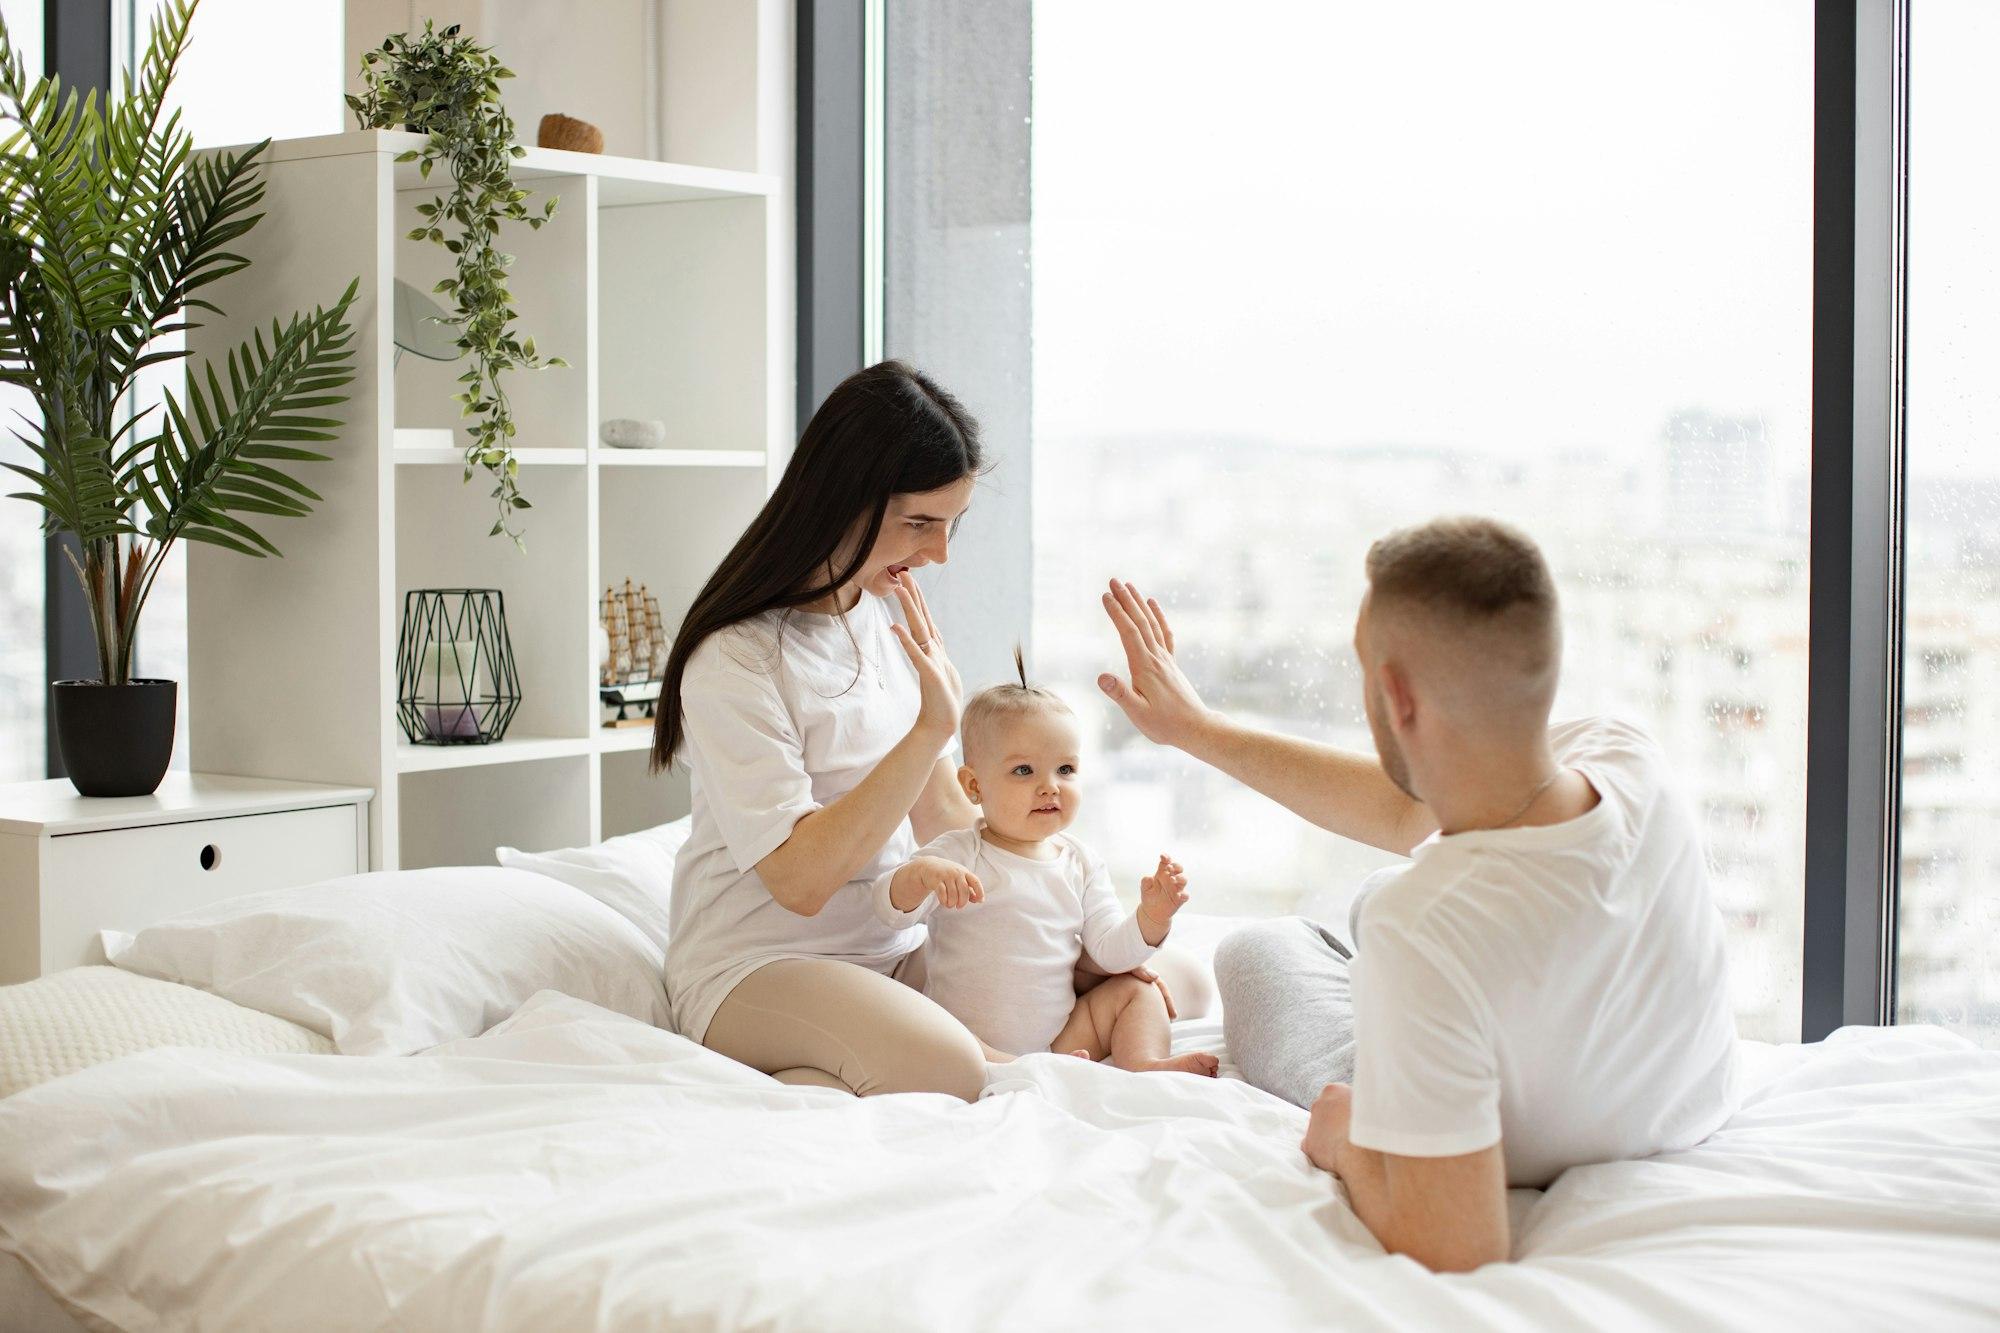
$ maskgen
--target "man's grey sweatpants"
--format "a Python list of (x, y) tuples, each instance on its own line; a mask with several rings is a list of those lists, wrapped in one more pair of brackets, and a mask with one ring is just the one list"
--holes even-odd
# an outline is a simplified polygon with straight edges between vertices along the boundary
[(1231, 933), (1216, 948), (1214, 970), (1224, 1013), (1225, 1038), (1229, 1054), (1247, 1082), (1302, 1107), (1309, 1107), (1326, 1083), (1351, 1083), (1356, 1065), (1349, 948), (1328, 929), (1303, 917), (1286, 917), (1256, 923)]

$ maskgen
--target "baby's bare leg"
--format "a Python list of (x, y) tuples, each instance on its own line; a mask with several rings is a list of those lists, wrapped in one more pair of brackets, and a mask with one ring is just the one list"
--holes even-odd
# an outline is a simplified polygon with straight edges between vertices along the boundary
[(1136, 1071), (1169, 1070), (1214, 1076), (1219, 1065), (1214, 1056), (1199, 1052), (1175, 1058), (1169, 1056), (1171, 1033), (1165, 1007), (1156, 987), (1126, 975), (1110, 977), (1079, 998), (1068, 1022), (1050, 1045), (1053, 1052), (1082, 1052), (1094, 1061), (1109, 1058), (1119, 1068)]
[(1104, 1002), (1092, 999), (1107, 988), (1108, 978), (1078, 997), (1068, 1020), (1048, 1047), (1054, 1053), (1080, 1055), (1093, 1061), (1103, 1060), (1110, 1052), (1108, 1016), (1101, 1026), (1095, 1010), (1106, 1007)]

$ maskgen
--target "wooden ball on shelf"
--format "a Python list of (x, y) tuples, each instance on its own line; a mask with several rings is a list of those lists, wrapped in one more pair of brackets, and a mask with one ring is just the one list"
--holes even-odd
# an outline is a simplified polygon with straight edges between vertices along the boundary
[(604, 147), (604, 136), (601, 130), (588, 122), (557, 113), (552, 113), (542, 117), (539, 123), (537, 143), (543, 147), (597, 154), (602, 154)]

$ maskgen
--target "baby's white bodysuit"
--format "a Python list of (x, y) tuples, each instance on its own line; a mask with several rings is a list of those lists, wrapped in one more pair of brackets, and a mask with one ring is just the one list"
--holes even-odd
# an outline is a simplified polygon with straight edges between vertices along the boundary
[(927, 921), (926, 992), (990, 1046), (1013, 1055), (1047, 1051), (1077, 1002), (1072, 974), (1083, 949), (1106, 972), (1116, 974), (1144, 964), (1155, 952), (1141, 934), (1136, 914), (1122, 909), (1103, 866), (1072, 839), (1061, 834), (1050, 840), (1057, 853), (1051, 860), (1035, 860), (994, 846), (973, 829), (948, 831), (915, 854), (948, 860), (972, 870), (982, 885), (984, 900), (960, 909), (942, 909), (931, 895), (910, 913), (897, 912), (889, 897), (894, 870), (881, 874), (873, 885), (876, 910), (883, 924), (898, 928)]

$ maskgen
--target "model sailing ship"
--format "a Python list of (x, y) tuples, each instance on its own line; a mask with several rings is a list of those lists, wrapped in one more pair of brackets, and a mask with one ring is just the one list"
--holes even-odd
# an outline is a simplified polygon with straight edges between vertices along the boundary
[(616, 708), (616, 714), (602, 723), (608, 727), (651, 726), (668, 656), (669, 644), (657, 598), (642, 583), (636, 587), (628, 577), (621, 589), (606, 588), (601, 603), (601, 620), (609, 642), (609, 652), (600, 669), (600, 701), (608, 708)]

